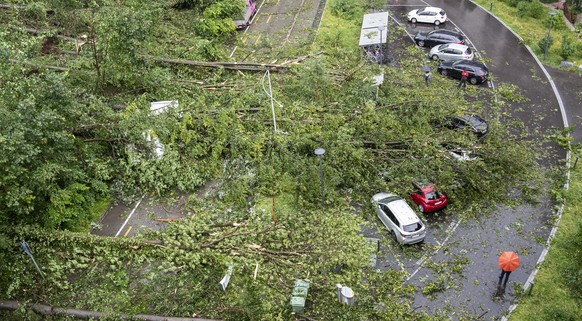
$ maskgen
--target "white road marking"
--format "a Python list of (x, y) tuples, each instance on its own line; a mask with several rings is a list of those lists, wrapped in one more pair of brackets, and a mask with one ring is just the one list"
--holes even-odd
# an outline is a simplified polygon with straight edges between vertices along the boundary
[(446, 244), (451, 236), (459, 225), (461, 221), (460, 220), (455, 223), (454, 222), (450, 223), (455, 225), (451, 228), (450, 229), (450, 225), (448, 229), (449, 231), (447, 236), (440, 246), (439, 245), (436, 249), (430, 256), (426, 255), (421, 258), (421, 259), (417, 261), (418, 268), (413, 272), (410, 275), (406, 280), (405, 283), (407, 282), (415, 276), (423, 267), (423, 263), (428, 259), (433, 256), (437, 254), (440, 249)]
[[(295, 15), (294, 18), (292, 25), (285, 39), (285, 42), (287, 42), (293, 30), (296, 23), (297, 19), (298, 16), (301, 11), (300, 9)], [(305, 2), (305, 0), (302, 0), (301, 4), (300, 4), (299, 8), (302, 8)]]
[[(260, 10), (262, 7), (265, 1), (266, 0), (263, 0), (259, 6), (259, 7), (255, 13), (255, 14), (249, 23), (249, 27), (245, 28), (246, 29), (242, 32), (244, 36), (246, 33), (256, 18), (258, 17)], [(233, 57), (235, 52), (238, 48), (238, 46), (235, 46), (235, 47), (228, 58), (232, 58)]]
[(136, 204), (135, 206), (131, 212), (129, 216), (128, 216), (123, 224), (116, 234), (115, 237), (119, 236), (119, 235), (126, 225), (144, 198), (145, 197), (145, 193)]

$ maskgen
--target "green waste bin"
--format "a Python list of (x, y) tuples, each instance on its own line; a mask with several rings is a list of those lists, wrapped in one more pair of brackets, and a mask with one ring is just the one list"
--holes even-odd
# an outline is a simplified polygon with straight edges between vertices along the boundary
[(293, 289), (292, 296), (295, 297), (301, 297), (306, 298), (308, 293), (308, 289), (304, 287), (296, 287)]
[(310, 286), (310, 284), (308, 280), (296, 279), (295, 284), (296, 289), (298, 287), (306, 288), (308, 290)]
[(303, 297), (299, 297), (293, 296), (291, 299), (291, 301), (292, 311), (296, 313), (304, 313), (305, 302), (305, 298)]

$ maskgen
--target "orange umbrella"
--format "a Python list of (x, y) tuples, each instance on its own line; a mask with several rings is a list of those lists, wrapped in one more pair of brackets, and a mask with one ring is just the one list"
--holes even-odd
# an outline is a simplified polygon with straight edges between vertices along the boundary
[(502, 270), (508, 272), (512, 272), (517, 269), (520, 263), (520, 259), (518, 255), (516, 253), (509, 251), (505, 252), (503, 252), (500, 257), (498, 263)]

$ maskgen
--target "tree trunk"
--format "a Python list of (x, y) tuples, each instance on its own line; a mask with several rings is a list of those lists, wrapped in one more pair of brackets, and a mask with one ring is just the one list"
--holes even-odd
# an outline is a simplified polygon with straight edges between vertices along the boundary
[[(171, 317), (141, 314), (135, 315), (116, 314), (74, 309), (69, 309), (53, 307), (48, 305), (40, 304), (34, 304), (30, 303), (25, 305), (37, 313), (43, 315), (66, 315), (85, 320), (90, 319), (94, 319), (98, 320), (103, 318), (114, 317), (121, 320), (134, 320), (157, 321), (218, 321), (211, 319), (193, 318)], [(17, 301), (9, 300), (0, 300), (0, 310), (17, 310), (21, 308), (22, 304)]]

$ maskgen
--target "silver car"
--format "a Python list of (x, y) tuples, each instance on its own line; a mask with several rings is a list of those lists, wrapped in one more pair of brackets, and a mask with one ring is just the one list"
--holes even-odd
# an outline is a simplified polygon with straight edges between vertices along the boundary
[(406, 201), (397, 195), (390, 193), (377, 193), (372, 198), (372, 203), (376, 211), (378, 217), (382, 222), (390, 231), (392, 238), (396, 241), (402, 244), (411, 244), (423, 242), (426, 234), (426, 227)]
[(474, 58), (474, 54), (470, 47), (462, 44), (451, 43), (447, 44), (438, 45), (432, 48), (428, 56), (435, 60), (441, 60), (445, 61), (450, 60), (461, 60), (459, 59), (471, 60)]

